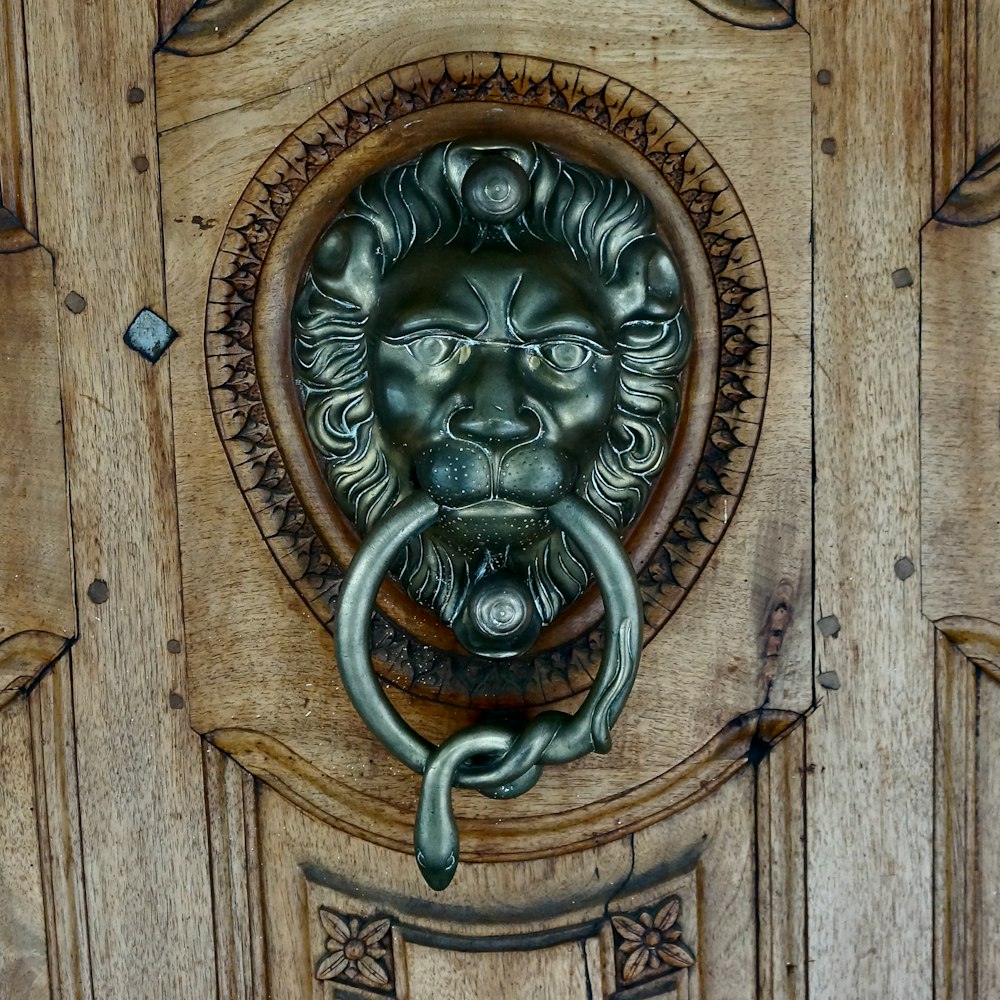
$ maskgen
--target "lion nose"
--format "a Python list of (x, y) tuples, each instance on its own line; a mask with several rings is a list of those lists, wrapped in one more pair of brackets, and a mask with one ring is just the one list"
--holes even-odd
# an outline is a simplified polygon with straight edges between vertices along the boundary
[(533, 409), (524, 399), (518, 385), (517, 372), (510, 369), (517, 367), (495, 357), (487, 361), (484, 351), (484, 362), (471, 371), (462, 389), (465, 405), (453, 412), (448, 428), (457, 437), (480, 442), (498, 442), (509, 443), (531, 440), (537, 437), (541, 429), (541, 421)]

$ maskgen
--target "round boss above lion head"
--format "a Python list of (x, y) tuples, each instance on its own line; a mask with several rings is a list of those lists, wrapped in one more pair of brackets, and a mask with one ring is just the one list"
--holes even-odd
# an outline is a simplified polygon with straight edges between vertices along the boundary
[(675, 264), (644, 195), (628, 182), (566, 160), (538, 143), (462, 140), (435, 145), (414, 160), (370, 176), (355, 191), (319, 241), (293, 310), (293, 361), (305, 405), (306, 425), (337, 503), (364, 535), (397, 501), (416, 491), (427, 492), (445, 511), (438, 523), (408, 544), (395, 572), (413, 598), (434, 610), (477, 654), (508, 655), (530, 647), (539, 628), (584, 591), (590, 579), (587, 558), (551, 521), (547, 508), (571, 492), (589, 502), (619, 534), (639, 512), (666, 457), (680, 406), (680, 379), (693, 339)]

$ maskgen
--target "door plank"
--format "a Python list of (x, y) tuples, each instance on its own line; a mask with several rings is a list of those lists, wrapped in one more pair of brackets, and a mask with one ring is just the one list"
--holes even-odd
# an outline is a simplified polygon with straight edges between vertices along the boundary
[(46, 932), (35, 827), (29, 714), (26, 700), (22, 696), (0, 712), (0, 858), (0, 995), (17, 1000), (49, 1000), (50, 996), (46, 951)]
[(938, 633), (936, 644), (935, 755), (935, 869), (934, 873), (935, 955), (935, 1000), (976, 1000), (975, 981), (976, 952), (974, 948), (976, 827), (977, 679), (975, 667), (948, 638)]
[(44, 674), (28, 694), (31, 723), (31, 744), (35, 785), (35, 806), (38, 828), (38, 842), (45, 906), (49, 968), (54, 1000), (93, 1000), (84, 882), (79, 810), (75, 795), (77, 786), (72, 698), (69, 657), (63, 657)]
[(76, 632), (76, 624), (59, 380), (59, 344), (55, 326), (56, 309), (50, 256), (42, 247), (0, 254), (0, 423), (7, 453), (0, 469), (0, 616), (0, 706), (28, 684), (42, 668), (56, 658)]
[(1000, 623), (997, 600), (1000, 589), (1000, 562), (988, 540), (997, 538), (996, 498), (1000, 490), (1000, 434), (996, 425), (1000, 404), (1000, 383), (988, 373), (995, 369), (997, 324), (1000, 319), (1000, 285), (992, 275), (1000, 258), (1000, 222), (968, 227), (932, 222), (923, 230), (922, 290), (923, 308), (921, 345), (922, 529), (923, 600), (925, 614), (936, 622), (957, 614)]
[[(205, 816), (199, 747), (183, 713), (170, 706), (172, 692), (183, 702), (183, 658), (168, 651), (167, 643), (183, 635), (167, 360), (154, 367), (124, 345), (123, 334), (141, 308), (163, 309), (162, 252), (153, 100), (129, 102), (129, 89), (153, 90), (151, 51), (156, 42), (157, 16), (154, 2), (91, 7), (41, 0), (25, 10), (40, 239), (56, 256), (57, 299), (79, 296), (59, 312), (77, 596), (82, 621), (72, 663), (81, 823), (94, 990), (100, 998), (151, 995), (166, 998), (211, 997), (215, 988)], [(132, 161), (145, 156), (144, 171)]]
[(27, 99), (27, 73), (24, 37), (24, 21), (23, 0), (0, 0), (0, 133), (3, 137), (0, 147), (0, 205), (12, 214), (27, 231), (34, 233), (36, 226), (34, 181), (32, 167), (29, 103)]
[(996, 829), (996, 818), (1000, 813), (1000, 685), (992, 675), (980, 669), (977, 676), (980, 744), (978, 757), (977, 790), (977, 873), (979, 880), (976, 919), (978, 933), (975, 940), (978, 971), (978, 1000), (1000, 996), (1000, 841)]
[(902, 580), (893, 567), (903, 557), (919, 561), (918, 288), (905, 283), (919, 273), (919, 229), (930, 213), (929, 128), (929, 23), (927, 3), (910, 0), (892, 4), (814, 5), (810, 13), (814, 70), (827, 69), (831, 82), (814, 85), (815, 298), (814, 330), (816, 614), (836, 617), (840, 627), (817, 633), (819, 671), (838, 674), (840, 689), (826, 691), (809, 733), (808, 870), (810, 997), (929, 1000), (932, 986), (931, 834), (932, 830), (932, 642), (930, 625), (921, 617), (919, 574)]
[(756, 810), (758, 941), (758, 1000), (805, 1000), (807, 978), (805, 918), (805, 768), (806, 726), (800, 725), (779, 743), (760, 763), (757, 769)]

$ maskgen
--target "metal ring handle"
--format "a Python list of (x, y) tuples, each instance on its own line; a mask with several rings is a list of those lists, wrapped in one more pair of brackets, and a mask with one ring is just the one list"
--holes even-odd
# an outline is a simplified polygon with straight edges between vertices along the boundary
[(608, 634), (598, 675), (577, 713), (543, 712), (519, 731), (487, 723), (466, 727), (436, 747), (407, 724), (388, 700), (370, 664), (370, 620), (379, 585), (404, 545), (439, 519), (440, 507), (428, 494), (416, 493), (393, 508), (367, 536), (351, 564), (342, 588), (335, 637), (340, 672), (350, 699), (364, 721), (395, 756), (424, 777), (414, 834), (417, 863), (427, 883), (437, 890), (448, 886), (458, 865), (458, 832), (450, 802), (451, 787), (468, 787), (496, 797), (514, 797), (534, 786), (544, 764), (569, 762), (592, 752), (606, 753), (610, 748), (610, 732), (632, 688), (639, 661), (642, 617), (640, 592), (630, 563), (617, 536), (597, 512), (575, 495), (566, 496), (547, 509), (551, 519), (590, 559), (605, 606)]

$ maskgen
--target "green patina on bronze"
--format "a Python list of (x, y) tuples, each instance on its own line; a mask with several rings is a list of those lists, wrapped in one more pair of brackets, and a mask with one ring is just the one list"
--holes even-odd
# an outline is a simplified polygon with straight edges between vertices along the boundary
[[(637, 587), (618, 537), (642, 507), (664, 463), (680, 405), (680, 377), (693, 340), (677, 271), (644, 195), (628, 182), (563, 159), (537, 143), (460, 140), (435, 146), (413, 161), (375, 174), (356, 189), (313, 253), (293, 314), (293, 356), (309, 433), (338, 504), (366, 537), (343, 587), (337, 653), (352, 700), (394, 752), (426, 777), (417, 827), (417, 859), (432, 885), (448, 884), (458, 849), (446, 793), (454, 782), (497, 795), (519, 794), (535, 783), (540, 765), (608, 748), (596, 731), (617, 718), (637, 668), (642, 613)], [(473, 654), (490, 658), (515, 656), (530, 648), (542, 626), (585, 590), (595, 572), (617, 637), (609, 639), (601, 674), (577, 718), (549, 712), (516, 734), (488, 726), (471, 727), (441, 746), (416, 752), (376, 696), (363, 633), (383, 569), (392, 569), (414, 599), (433, 609)], [(378, 566), (378, 578), (362, 585), (358, 576)], [(403, 524), (402, 510), (421, 511)]]

